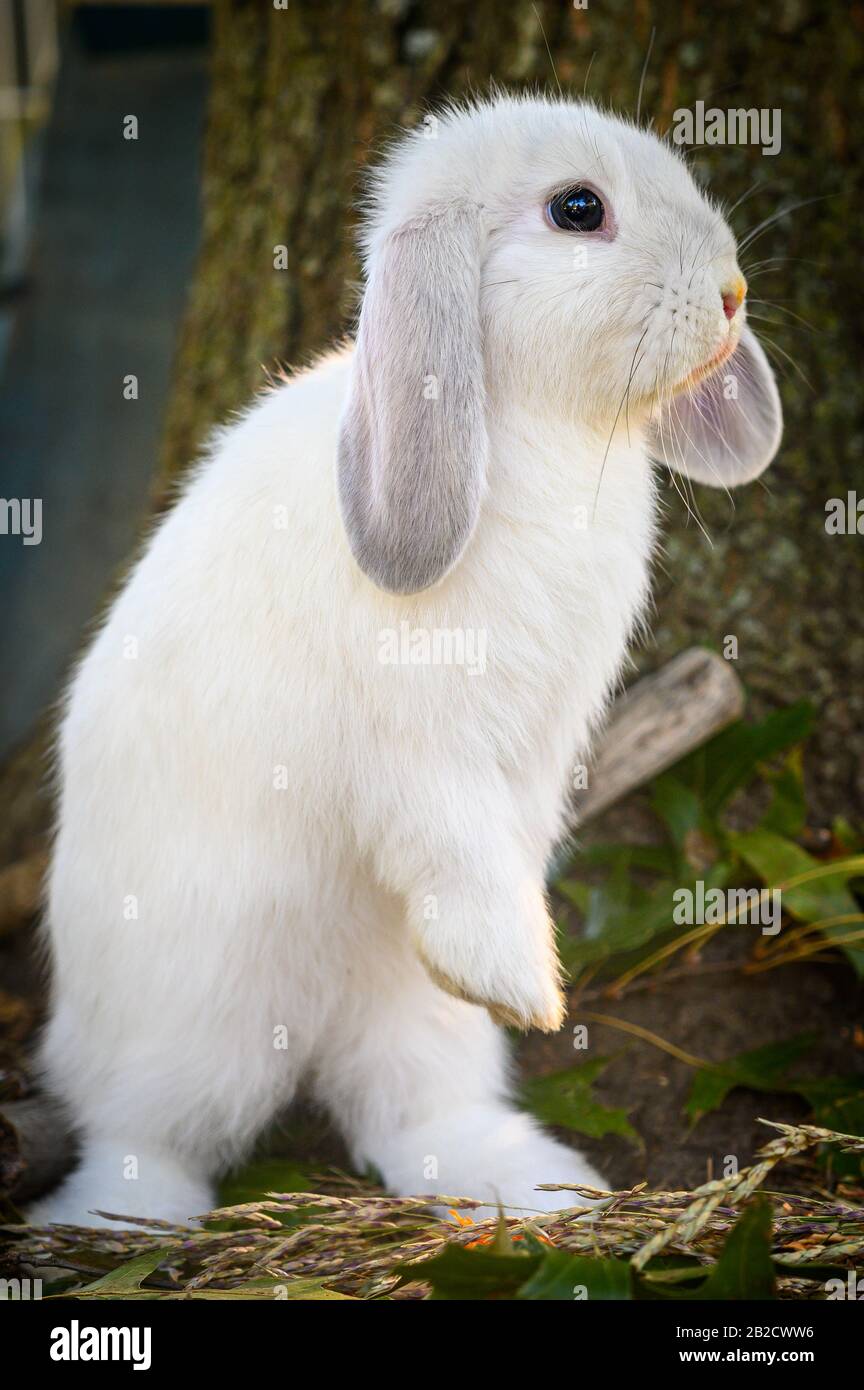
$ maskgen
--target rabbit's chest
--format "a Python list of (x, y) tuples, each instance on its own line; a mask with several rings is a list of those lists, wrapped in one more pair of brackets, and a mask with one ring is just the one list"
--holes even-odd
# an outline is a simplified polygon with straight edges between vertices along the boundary
[(477, 693), (485, 705), (486, 729), (497, 737), (502, 749), (512, 751), (513, 765), (547, 767), (553, 780), (560, 777), (568, 758), (587, 746), (592, 728), (601, 718), (621, 674), (630, 641), (643, 616), (650, 593), (650, 569), (655, 537), (654, 485), (647, 470), (597, 508), (590, 524), (582, 525), (586, 513), (575, 509), (573, 527), (551, 525), (541, 528), (509, 565), (499, 567), (497, 596), (487, 636), (486, 690)]
[(611, 687), (616, 680), (634, 630), (644, 611), (650, 588), (650, 540), (636, 544), (632, 536), (625, 542), (615, 537), (594, 537), (588, 554), (562, 562), (556, 575), (532, 593), (530, 604), (514, 595), (507, 623), (500, 623), (496, 641), (490, 640), (490, 666), (499, 668), (503, 682), (512, 691), (527, 720), (532, 717), (541, 724), (557, 714), (566, 719), (569, 712), (577, 723), (601, 713)]

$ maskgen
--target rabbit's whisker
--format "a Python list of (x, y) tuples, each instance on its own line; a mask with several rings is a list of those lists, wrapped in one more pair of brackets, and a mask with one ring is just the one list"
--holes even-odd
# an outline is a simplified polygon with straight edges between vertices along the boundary
[(727, 220), (731, 219), (732, 214), (758, 190), (770, 186), (767, 181), (757, 180), (729, 207), (723, 207), (723, 213)]
[(639, 125), (641, 113), (641, 108), (644, 85), (648, 67), (653, 49), (656, 33), (656, 26), (652, 26), (649, 42), (641, 73), (638, 91), (636, 114), (636, 124)]
[(593, 51), (587, 67), (583, 87), (583, 100), (586, 100), (588, 82), (593, 64), (596, 57), (596, 51)]
[[(780, 301), (768, 301), (757, 297), (748, 301), (752, 304), (758, 304), (786, 315), (795, 320), (806, 329), (812, 332), (820, 333), (824, 331), (797, 313), (787, 308)], [(753, 317), (752, 312), (748, 310), (748, 316)]]
[(775, 353), (779, 353), (792, 367), (810, 391), (815, 391), (814, 387), (793, 357), (763, 331), (760, 335), (760, 339), (765, 345), (770, 347)]
[[(671, 468), (669, 469), (673, 484), (685, 503), (688, 513), (699, 526), (709, 543), (713, 546), (713, 542), (706, 528), (696, 503), (692, 485), (684, 466), (685, 458), (683, 447), (675, 435), (674, 425), (678, 426), (696, 452), (712, 472), (719, 477), (713, 467), (690, 438), (679, 418), (672, 417), (671, 412), (668, 416), (673, 445), (677, 447), (678, 458), (680, 466), (678, 472), (689, 490), (693, 503), (692, 509), (686, 495), (681, 493), (676, 472)], [(663, 421), (667, 416), (664, 410), (661, 414), (661, 441), (662, 437)], [(670, 394), (668, 405), (672, 403), (673, 396)]]
[(622, 410), (629, 396), (629, 389), (638, 366), (637, 355), (648, 330), (647, 324), (640, 338), (636, 345), (628, 378), (622, 398), (616, 413), (604, 453), (594, 498), (594, 502), (592, 516), (596, 516), (597, 504), (610, 449)]
[[(691, 265), (691, 274), (688, 283), (688, 291), (692, 286), (693, 279), (698, 269), (702, 267), (696, 267), (696, 260), (701, 250), (708, 238), (715, 230), (712, 225), (706, 232), (695, 251)], [(711, 258), (716, 259), (717, 257)]]
[(742, 252), (779, 220), (789, 215), (815, 203), (833, 198), (838, 195), (828, 194), (804, 200), (780, 210), (766, 218), (753, 229), (740, 243), (739, 251)]
[[(677, 454), (681, 467), (678, 471), (667, 463), (667, 469), (672, 486), (683, 503), (689, 519), (692, 518), (700, 528), (710, 544), (714, 544), (701, 521), (694, 513), (686, 493), (682, 488), (682, 481), (687, 481), (683, 466), (684, 457), (683, 450), (675, 437), (670, 418), (669, 428), (672, 459), (675, 460)], [(665, 456), (665, 445), (663, 441), (664, 427), (663, 423), (665, 412), (662, 412), (660, 425), (661, 441)]]
[(541, 16), (537, 8), (536, 4), (532, 4), (532, 8), (538, 23), (542, 36), (558, 91), (559, 98), (563, 101), (564, 95), (555, 65), (551, 50)]

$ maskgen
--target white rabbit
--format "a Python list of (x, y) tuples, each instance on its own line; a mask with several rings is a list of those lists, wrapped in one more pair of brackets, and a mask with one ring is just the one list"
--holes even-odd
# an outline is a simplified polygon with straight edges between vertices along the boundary
[(91, 1223), (93, 1209), (187, 1220), (211, 1208), (215, 1175), (238, 1159), (301, 1085), (332, 1114), (359, 1165), (374, 1164), (393, 1192), (471, 1195), (535, 1210), (562, 1205), (561, 1195), (535, 1192), (537, 1182), (601, 1182), (586, 1162), (513, 1107), (505, 1040), (494, 1021), (554, 1031), (565, 1017), (543, 871), (564, 826), (568, 784), (619, 677), (628, 639), (645, 610), (656, 519), (651, 453), (694, 477), (725, 486), (757, 476), (777, 450), (781, 421), (776, 386), (745, 320), (734, 236), (669, 146), (629, 123), (567, 101), (503, 97), (447, 111), (398, 144), (376, 179), (364, 237), (366, 285), (356, 341), (275, 388), (219, 434), (170, 515), (158, 527), (73, 679), (59, 736), (60, 806), (47, 916), (53, 962), (53, 1006), (41, 1053), (47, 1085), (67, 1100), (83, 1137), (81, 1165), (31, 1218)]

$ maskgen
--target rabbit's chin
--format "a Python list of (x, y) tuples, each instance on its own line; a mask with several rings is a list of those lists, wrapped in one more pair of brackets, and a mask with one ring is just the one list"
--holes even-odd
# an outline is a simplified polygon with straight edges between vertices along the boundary
[(721, 367), (731, 359), (737, 349), (740, 339), (738, 335), (732, 337), (707, 361), (697, 366), (671, 389), (672, 396), (679, 396), (701, 386), (717, 373)]

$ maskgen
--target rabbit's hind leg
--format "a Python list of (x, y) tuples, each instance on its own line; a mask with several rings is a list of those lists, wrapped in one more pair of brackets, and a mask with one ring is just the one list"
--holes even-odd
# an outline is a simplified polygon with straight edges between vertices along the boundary
[(212, 1209), (216, 1202), (215, 1190), (201, 1164), (188, 1157), (182, 1158), (170, 1150), (114, 1141), (93, 1136), (84, 1140), (80, 1164), (58, 1189), (31, 1206), (26, 1217), (34, 1225), (57, 1223), (85, 1226), (122, 1226), (122, 1220), (110, 1220), (130, 1216), (166, 1220), (179, 1225), (189, 1224)]
[(220, 904), (214, 897), (197, 923), (187, 920), (183, 925), (193, 965), (182, 971), (167, 941), (127, 937), (123, 954), (112, 950), (108, 931), (97, 968), (83, 969), (84, 952), (64, 952), (56, 973), (53, 1011), (41, 1048), (41, 1066), (47, 1088), (63, 1100), (81, 1137), (81, 1164), (59, 1188), (33, 1207), (29, 1219), (91, 1225), (93, 1211), (185, 1222), (213, 1208), (215, 1176), (243, 1160), (257, 1136), (290, 1101), (314, 1040), (311, 1010), (321, 1002), (293, 987), (290, 932), (273, 926), (256, 905), (233, 922), (231, 932), (219, 929)]
[(368, 960), (362, 985), (323, 1033), (314, 1087), (343, 1132), (359, 1169), (372, 1164), (390, 1191), (400, 1194), (474, 1197), (521, 1211), (553, 1210), (581, 1203), (576, 1195), (535, 1191), (538, 1182), (567, 1182), (603, 1187), (603, 1181), (579, 1154), (550, 1138), (509, 1099), (507, 1041), (483, 1008), (449, 996), (434, 986), (410, 949), (387, 954), (388, 964), (372, 976)]

